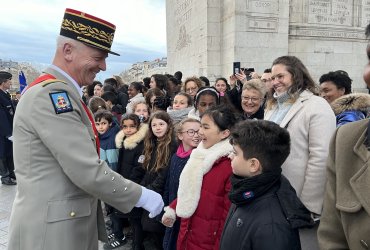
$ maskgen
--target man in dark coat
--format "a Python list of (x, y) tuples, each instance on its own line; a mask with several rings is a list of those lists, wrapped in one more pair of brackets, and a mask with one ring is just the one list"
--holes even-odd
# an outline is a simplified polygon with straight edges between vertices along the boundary
[(16, 185), (15, 179), (13, 158), (12, 145), (12, 141), (13, 119), (15, 110), (11, 100), (10, 94), (7, 92), (10, 88), (12, 76), (10, 73), (4, 71), (0, 71), (0, 135), (0, 169), (1, 183), (4, 185)]

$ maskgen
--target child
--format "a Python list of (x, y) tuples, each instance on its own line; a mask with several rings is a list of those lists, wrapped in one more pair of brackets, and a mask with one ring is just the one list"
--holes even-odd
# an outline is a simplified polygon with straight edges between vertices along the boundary
[(145, 101), (145, 97), (143, 95), (143, 86), (141, 82), (132, 82), (128, 87), (128, 94), (129, 98), (130, 98), (126, 107), (126, 113), (133, 113), (133, 106), (136, 102)]
[(90, 98), (88, 104), (88, 106), (92, 113), (95, 114), (97, 111), (102, 110), (108, 110), (105, 100), (100, 97), (96, 96)]
[[(106, 161), (108, 165), (112, 170), (117, 172), (118, 162), (118, 150), (115, 146), (115, 138), (120, 128), (113, 121), (113, 116), (111, 112), (106, 110), (98, 110), (94, 115), (96, 128), (99, 134), (100, 146), (100, 159)], [(106, 224), (109, 230), (112, 219), (112, 207), (106, 203), (105, 205), (106, 214), (110, 217), (110, 221), (108, 220)], [(100, 98), (95, 100), (99, 100), (102, 98), (98, 97), (91, 98), (89, 103), (94, 102), (94, 98)], [(125, 236), (119, 240), (123, 243), (125, 239)], [(111, 237), (108, 238), (111, 240)]]
[(106, 110), (100, 110), (94, 114), (95, 120), (95, 124), (99, 134), (100, 146), (100, 158), (108, 163), (109, 166), (112, 170), (117, 171), (118, 157), (118, 150), (115, 146), (115, 137), (119, 130), (119, 128), (113, 121), (113, 117), (112, 113)]
[[(155, 191), (163, 196), (167, 173), (170, 159), (176, 148), (176, 143), (173, 134), (173, 128), (172, 121), (168, 114), (164, 111), (157, 111), (150, 116), (149, 123), (149, 129), (144, 141), (144, 157), (143, 166), (145, 170), (145, 174), (140, 184), (145, 187), (154, 191)], [(147, 213), (143, 210), (142, 221), (143, 230), (147, 232), (147, 242), (157, 249), (162, 249), (163, 238), (165, 229), (161, 223), (154, 219), (149, 218)]]
[(150, 110), (146, 102), (142, 101), (138, 101), (140, 102), (135, 102), (132, 107), (133, 113), (139, 116), (141, 122), (147, 123), (150, 115)]
[[(118, 170), (117, 172), (127, 179), (134, 181), (139, 184), (143, 175), (142, 166), (143, 161), (144, 139), (148, 130), (148, 125), (143, 123), (141, 124), (138, 116), (134, 114), (126, 114), (122, 116), (121, 124), (122, 130), (117, 133), (115, 140), (116, 146), (119, 150), (118, 166)], [(109, 247), (105, 247), (105, 249), (113, 249), (121, 246), (124, 236), (123, 232), (124, 218), (128, 218), (133, 230), (133, 234), (132, 249), (138, 249), (142, 243), (143, 235), (141, 224), (141, 210), (138, 208), (134, 208), (130, 213), (124, 214), (114, 208), (111, 218), (112, 222), (112, 233), (114, 234), (109, 244)]]
[(201, 119), (200, 135), (202, 141), (197, 148), (193, 150), (181, 174), (178, 191), (178, 197), (166, 209), (161, 221), (167, 226), (172, 226), (177, 216), (181, 218), (180, 228), (177, 243), (177, 249), (219, 249), (219, 244), (224, 223), (231, 203), (227, 197), (231, 187), (230, 181), (231, 171), (231, 160), (227, 157), (232, 151), (232, 147), (228, 139), (232, 127), (236, 122), (236, 118), (229, 108), (217, 106), (206, 110)]
[(230, 90), (230, 86), (227, 81), (226, 78), (221, 77), (216, 79), (214, 87), (215, 87), (218, 92), (219, 92), (221, 96), (223, 96), (227, 93), (226, 92)]
[[(118, 125), (121, 119), (123, 107), (117, 103), (118, 101), (117, 95), (115, 92), (109, 91), (104, 91), (104, 92), (101, 96), (101, 98), (105, 100), (107, 108), (107, 110), (111, 111), (113, 115), (115, 121)], [(113, 88), (111, 85), (108, 85), (103, 88), (110, 86), (108, 87)]]
[(289, 182), (281, 173), (281, 166), (290, 153), (290, 140), (289, 133), (278, 125), (272, 122), (260, 120), (249, 120), (237, 124), (232, 133), (231, 140), (234, 150), (231, 165), (234, 174), (231, 179), (232, 187), (229, 197), (232, 203), (222, 234), (220, 249), (226, 250), (233, 249), (256, 249), (267, 250), (271, 249), (282, 250), (290, 250), (301, 249), (298, 228), (304, 226), (312, 226), (313, 222), (309, 212), (301, 202)]
[(175, 124), (176, 124), (188, 116), (188, 113), (191, 111), (193, 103), (192, 97), (190, 95), (183, 92), (181, 92), (176, 95), (175, 96), (173, 102), (172, 107), (167, 109), (167, 112), (170, 116), (174, 123)]
[(195, 99), (194, 107), (188, 114), (189, 119), (190, 118), (194, 118), (200, 120), (200, 118), (205, 111), (209, 108), (220, 104), (220, 96), (218, 91), (213, 87), (201, 87), (195, 96), (194, 101)]
[[(177, 194), (179, 182), (180, 175), (184, 167), (188, 160), (193, 149), (197, 147), (200, 142), (199, 132), (200, 128), (200, 123), (198, 120), (191, 118), (186, 118), (177, 124), (176, 130), (177, 138), (180, 143), (176, 153), (172, 156), (168, 173), (163, 197), (165, 205), (167, 205), (177, 198)], [(166, 230), (163, 242), (163, 248), (166, 250), (176, 250), (176, 243), (181, 221), (177, 220), (172, 228), (166, 228)]]

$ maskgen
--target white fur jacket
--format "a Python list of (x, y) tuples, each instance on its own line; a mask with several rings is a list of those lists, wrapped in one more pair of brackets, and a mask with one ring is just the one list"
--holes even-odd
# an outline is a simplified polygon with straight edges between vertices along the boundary
[(210, 147), (212, 148), (204, 149), (202, 141), (197, 148), (193, 150), (188, 161), (185, 166), (180, 176), (180, 179), (178, 193), (176, 211), (169, 207), (165, 207), (165, 216), (176, 219), (176, 215), (183, 218), (190, 218), (194, 213), (198, 206), (202, 187), (203, 177), (206, 174), (211, 170), (215, 162), (222, 157), (227, 156), (231, 153), (233, 149), (228, 139), (226, 139)]
[(123, 131), (121, 130), (118, 132), (115, 138), (116, 149), (117, 148), (118, 149), (122, 148), (123, 145), (125, 149), (132, 149), (136, 147), (145, 137), (147, 133), (148, 129), (148, 124), (142, 123), (140, 126), (138, 131), (133, 135), (127, 138), (125, 138), (125, 135)]

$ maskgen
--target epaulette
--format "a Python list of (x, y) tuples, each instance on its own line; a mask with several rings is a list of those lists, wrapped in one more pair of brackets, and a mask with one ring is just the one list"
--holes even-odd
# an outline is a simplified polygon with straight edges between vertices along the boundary
[(67, 84), (67, 83), (58, 79), (49, 79), (42, 82), (42, 87), (45, 87), (52, 83), (59, 82), (61, 82), (65, 84), (66, 86)]

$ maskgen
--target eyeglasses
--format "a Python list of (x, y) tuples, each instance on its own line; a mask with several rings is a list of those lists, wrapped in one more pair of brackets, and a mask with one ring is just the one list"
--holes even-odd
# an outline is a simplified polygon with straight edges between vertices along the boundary
[(196, 92), (198, 88), (196, 87), (192, 87), (194, 88), (189, 88), (185, 90), (186, 92), (187, 93)]
[(181, 133), (185, 133), (185, 132), (191, 137), (192, 137), (196, 134), (200, 135), (199, 134), (199, 130), (195, 131), (197, 130), (190, 129), (189, 130), (180, 132)]
[(252, 103), (256, 103), (261, 100), (265, 98), (250, 97), (248, 96), (242, 96), (242, 101), (248, 102), (249, 101), (254, 102)]

